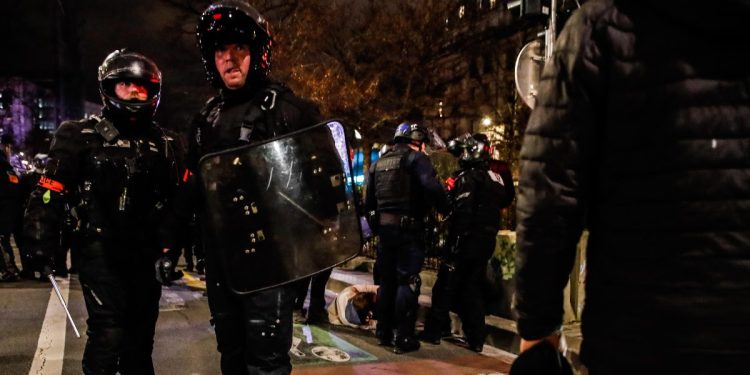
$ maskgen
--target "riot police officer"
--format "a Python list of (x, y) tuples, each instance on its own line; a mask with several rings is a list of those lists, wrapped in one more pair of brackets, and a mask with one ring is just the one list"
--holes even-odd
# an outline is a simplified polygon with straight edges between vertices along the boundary
[[(421, 281), (419, 274), (424, 260), (424, 216), (432, 206), (444, 215), (448, 206), (447, 196), (444, 189), (436, 177), (436, 171), (424, 152), (428, 136), (427, 129), (418, 124), (404, 123), (397, 127), (394, 137), (394, 143), (370, 169), (365, 204), (366, 211), (371, 214), (370, 226), (376, 229), (380, 239), (376, 260), (376, 266), (379, 272), (378, 309), (378, 320), (376, 332), (381, 345), (395, 345), (394, 352), (399, 354), (420, 349), (414, 333)], [(396, 330), (395, 341), (392, 333)]]
[(26, 245), (38, 270), (46, 274), (55, 271), (54, 252), (60, 242), (59, 237), (67, 203), (75, 207), (80, 220), (81, 238), (81, 253), (79, 275), (88, 315), (88, 338), (82, 360), (84, 374), (155, 374), (151, 358), (156, 321), (158, 316), (161, 287), (154, 274), (154, 266), (165, 248), (171, 248), (174, 241), (174, 219), (170, 206), (178, 181), (172, 139), (151, 120), (159, 104), (161, 89), (161, 73), (154, 62), (141, 54), (122, 49), (109, 54), (98, 69), (99, 90), (104, 104), (102, 116), (62, 123), (56, 132), (50, 150), (46, 169), (30, 199), (25, 220)]
[(10, 236), (13, 232), (18, 215), (17, 214), (20, 209), (21, 197), (20, 178), (13, 168), (10, 163), (10, 147), (12, 140), (8, 134), (3, 134), (0, 144), (0, 182), (0, 222), (0, 281), (11, 281), (17, 279), (19, 275), (19, 271), (15, 263), (15, 258), (11, 247)]
[[(197, 40), (209, 82), (219, 90), (219, 94), (208, 101), (196, 119), (190, 139), (189, 164), (191, 170), (200, 174), (198, 160), (206, 154), (258, 143), (320, 122), (321, 118), (317, 106), (296, 96), (286, 87), (268, 78), (271, 61), (272, 34), (266, 20), (260, 13), (244, 1), (226, 0), (211, 4), (201, 15), (197, 28)], [(291, 372), (291, 360), (288, 353), (292, 343), (294, 287), (288, 284), (245, 294), (236, 293), (227, 281), (234, 276), (226, 263), (220, 260), (230, 257), (227, 247), (212, 243), (211, 236), (206, 236), (205, 243), (207, 289), (211, 314), (214, 325), (223, 374), (287, 374)], [(205, 234), (209, 229), (205, 211), (198, 217)]]
[(487, 263), (494, 251), (497, 232), (500, 227), (501, 209), (509, 205), (514, 196), (513, 183), (509, 175), (497, 173), (490, 168), (490, 157), (489, 146), (486, 136), (479, 134), (472, 136), (467, 134), (449, 142), (448, 150), (459, 158), (460, 169), (449, 179), (449, 195), (451, 202), (451, 212), (447, 220), (449, 227), (448, 244), (432, 295), (432, 306), (425, 322), (425, 328), (419, 339), (439, 345), (442, 331), (449, 322), (449, 311), (452, 306), (456, 309), (462, 322), (462, 326), (469, 348), (477, 352), (482, 352), (485, 338), (484, 305), (482, 294), (482, 283), (485, 277)]

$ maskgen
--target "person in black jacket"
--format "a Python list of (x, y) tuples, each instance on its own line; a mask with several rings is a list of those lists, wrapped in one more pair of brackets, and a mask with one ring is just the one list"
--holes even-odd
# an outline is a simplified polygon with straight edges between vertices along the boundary
[[(245, 1), (226, 0), (214, 3), (205, 10), (200, 19), (197, 30), (198, 43), (209, 82), (219, 90), (219, 95), (209, 100), (195, 120), (188, 159), (190, 171), (199, 171), (198, 163), (200, 158), (207, 154), (260, 142), (317, 124), (322, 118), (316, 105), (295, 95), (289, 88), (268, 78), (271, 61), (272, 36), (266, 19)], [(230, 250), (207, 245), (205, 249), (206, 263), (206, 281), (210, 309), (221, 359), (222, 374), (289, 374), (292, 368), (289, 350), (292, 344), (293, 312), (295, 293), (294, 284), (287, 284), (246, 294), (235, 293), (226, 281), (230, 276), (221, 259)], [(206, 231), (206, 213), (200, 211), (199, 220)]]
[(737, 47), (750, 41), (745, 25), (750, 17), (750, 5), (745, 1), (721, 1), (704, 4), (671, 0), (659, 2), (596, 0), (585, 3), (567, 22), (542, 75), (537, 103), (526, 130), (522, 148), (517, 213), (516, 310), (523, 351), (544, 340), (557, 344), (562, 321), (563, 291), (574, 263), (577, 243), (583, 229), (588, 228), (586, 298), (582, 319), (581, 359), (591, 374), (673, 373), (685, 374), (750, 373), (750, 277), (750, 223), (748, 216), (750, 189), (750, 98), (749, 49)]
[(173, 248), (175, 227), (171, 206), (178, 180), (172, 141), (152, 120), (160, 99), (161, 74), (155, 63), (141, 54), (122, 49), (107, 55), (98, 72), (100, 91), (104, 105), (102, 116), (63, 122), (55, 133), (46, 168), (29, 200), (24, 222), (25, 246), (37, 271), (45, 277), (56, 272), (56, 267), (65, 267), (54, 262), (54, 253), (60, 245), (60, 235), (68, 204), (75, 207), (81, 222), (79, 277), (88, 315), (87, 341), (82, 360), (83, 374), (155, 374), (151, 357), (161, 289), (154, 271), (164, 250)]
[(18, 279), (20, 272), (15, 263), (15, 257), (11, 246), (10, 237), (14, 230), (18, 213), (21, 208), (21, 194), (20, 178), (10, 163), (10, 149), (12, 142), (11, 138), (5, 133), (0, 144), (0, 185), (0, 226), (0, 281), (12, 281)]
[(482, 134), (471, 135), (467, 134), (451, 141), (447, 149), (458, 158), (460, 168), (449, 180), (449, 195), (451, 202), (451, 212), (447, 219), (449, 223), (448, 243), (432, 294), (432, 306), (425, 322), (425, 327), (419, 339), (435, 344), (439, 344), (443, 329), (449, 324), (449, 311), (453, 305), (459, 314), (469, 349), (482, 352), (486, 334), (484, 321), (485, 311), (482, 289), (488, 262), (494, 251), (497, 233), (500, 227), (502, 209), (510, 204), (514, 196), (513, 181), (500, 175), (490, 169), (490, 146), (486, 137)]
[[(378, 319), (376, 334), (381, 345), (395, 345), (394, 352), (398, 354), (418, 350), (420, 345), (414, 334), (421, 281), (419, 274), (424, 260), (424, 219), (429, 208), (434, 207), (442, 214), (446, 213), (448, 205), (446, 192), (436, 177), (436, 171), (424, 152), (428, 136), (427, 129), (418, 124), (402, 123), (397, 127), (394, 137), (394, 144), (370, 168), (364, 209), (370, 214), (370, 227), (375, 229), (380, 238), (376, 259), (380, 286), (377, 299)], [(394, 328), (396, 333), (394, 342)]]

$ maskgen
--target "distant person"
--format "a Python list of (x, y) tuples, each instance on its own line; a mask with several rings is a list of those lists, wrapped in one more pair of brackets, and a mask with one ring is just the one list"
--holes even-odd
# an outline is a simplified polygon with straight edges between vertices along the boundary
[(328, 319), (329, 323), (333, 325), (341, 325), (355, 328), (368, 329), (374, 329), (374, 320), (377, 301), (377, 297), (378, 285), (352, 285), (343, 289), (329, 305), (327, 309)]
[(541, 78), (537, 102), (526, 129), (522, 147), (517, 214), (516, 307), (522, 352), (541, 342), (558, 345), (563, 313), (563, 292), (573, 266), (581, 230), (588, 228), (586, 296), (582, 317), (581, 360), (591, 374), (750, 374), (750, 219), (750, 95), (749, 48), (750, 36), (747, 32), (750, 4), (746, 1), (689, 2), (672, 0), (652, 2), (591, 0), (567, 20)]
[(365, 211), (372, 214), (369, 223), (379, 237), (376, 262), (379, 279), (378, 302), (378, 320), (376, 334), (381, 345), (394, 346), (394, 352), (400, 354), (418, 350), (420, 345), (415, 335), (416, 316), (421, 284), (420, 274), (425, 255), (424, 232), (424, 218), (430, 208), (435, 207), (441, 213), (445, 214), (448, 207), (447, 194), (437, 178), (436, 172), (431, 162), (424, 153), (428, 139), (428, 130), (419, 124), (405, 122), (398, 126), (394, 135), (394, 143), (370, 168), (366, 190)]
[(12, 281), (18, 279), (20, 272), (15, 263), (15, 258), (11, 244), (10, 237), (16, 225), (18, 214), (21, 209), (21, 195), (20, 178), (13, 168), (10, 163), (12, 139), (8, 134), (3, 134), (0, 140), (0, 179), (0, 220), (0, 281)]
[(80, 222), (80, 247), (79, 278), (88, 316), (87, 342), (82, 356), (83, 374), (155, 374), (151, 356), (162, 287), (159, 282), (172, 270), (164, 260), (164, 251), (173, 248), (175, 240), (175, 217), (171, 208), (178, 181), (172, 139), (152, 120), (160, 100), (162, 76), (156, 64), (144, 55), (121, 48), (108, 55), (98, 69), (98, 78), (103, 104), (102, 116), (63, 122), (55, 133), (46, 168), (30, 198), (25, 218), (25, 245), (32, 256), (36, 270), (45, 278), (65, 266), (54, 260), (55, 253), (61, 245), (60, 237), (65, 218), (70, 215), (68, 205), (74, 205)]

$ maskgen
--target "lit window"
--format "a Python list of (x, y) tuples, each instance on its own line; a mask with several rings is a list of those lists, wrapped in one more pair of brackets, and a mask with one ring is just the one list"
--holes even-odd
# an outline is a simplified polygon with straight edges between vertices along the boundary
[(489, 7), (490, 9), (494, 9), (496, 5), (496, 0), (489, 0)]
[(464, 17), (465, 13), (465, 6), (463, 5), (459, 7), (458, 14), (459, 19), (462, 19)]

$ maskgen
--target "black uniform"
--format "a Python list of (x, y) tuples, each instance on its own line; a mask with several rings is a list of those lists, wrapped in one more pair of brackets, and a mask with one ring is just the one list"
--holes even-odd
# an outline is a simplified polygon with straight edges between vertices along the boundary
[(409, 346), (413, 342), (419, 291), (421, 283), (419, 276), (424, 259), (424, 231), (423, 218), (430, 207), (436, 207), (441, 214), (446, 212), (448, 205), (447, 197), (444, 189), (436, 177), (436, 173), (429, 159), (423, 153), (414, 151), (405, 143), (397, 143), (384, 154), (370, 167), (365, 206), (367, 212), (377, 212), (377, 217), (370, 225), (376, 228), (380, 239), (376, 261), (379, 275), (377, 335), (382, 344), (389, 344), (396, 328), (396, 346)]
[(433, 292), (432, 307), (425, 323), (424, 337), (431, 341), (439, 341), (440, 334), (449, 321), (449, 311), (452, 306), (458, 313), (462, 321), (462, 326), (470, 348), (481, 352), (485, 337), (484, 316), (485, 312), (482, 294), (482, 284), (485, 277), (487, 263), (494, 251), (497, 232), (500, 226), (501, 209), (509, 204), (513, 197), (513, 183), (507, 174), (504, 179), (500, 174), (489, 170), (485, 161), (458, 171), (454, 179), (455, 185), (450, 191), (452, 211), (449, 221), (449, 247), (444, 257)]
[(17, 278), (18, 272), (10, 241), (10, 236), (16, 225), (18, 214), (21, 209), (21, 197), (20, 180), (9, 162), (6, 158), (4, 153), (0, 152), (0, 213), (0, 254), (0, 281), (5, 281)]
[(178, 180), (171, 139), (154, 124), (113, 123), (121, 134), (109, 142), (97, 129), (98, 118), (63, 123), (55, 134), (46, 171), (29, 201), (25, 223), (26, 245), (37, 260), (51, 265), (52, 251), (60, 245), (59, 234), (66, 215), (65, 203), (75, 206), (80, 219), (81, 239), (80, 280), (88, 313), (88, 340), (83, 356), (83, 372), (90, 374), (154, 374), (151, 356), (161, 288), (155, 277), (154, 265), (163, 247), (171, 248), (174, 242), (170, 204)]
[[(237, 295), (228, 288), (226, 272), (221, 265), (217, 254), (224, 249), (206, 248), (206, 281), (212, 320), (215, 325), (218, 348), (221, 354), (221, 368), (223, 374), (287, 374), (291, 372), (291, 364), (288, 352), (291, 346), (293, 325), (292, 312), (295, 295), (294, 284), (277, 287), (246, 295)], [(322, 120), (316, 105), (295, 96), (287, 87), (265, 80), (247, 83), (243, 88), (236, 90), (222, 90), (220, 95), (210, 99), (196, 120), (191, 139), (189, 157), (190, 169), (196, 172), (199, 158), (206, 154), (265, 140), (316, 124)]]

